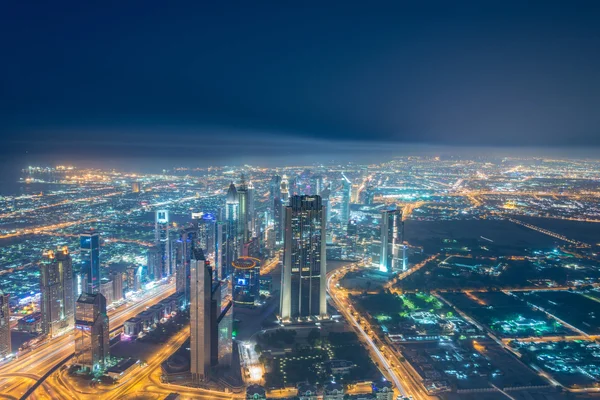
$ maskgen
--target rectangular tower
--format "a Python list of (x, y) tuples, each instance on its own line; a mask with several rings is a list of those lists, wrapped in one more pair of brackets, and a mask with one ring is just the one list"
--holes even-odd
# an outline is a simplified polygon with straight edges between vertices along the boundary
[(169, 214), (168, 210), (157, 210), (155, 217), (155, 244), (158, 248), (159, 252), (160, 272), (160, 277), (155, 276), (155, 279), (165, 278), (171, 274), (171, 259), (169, 233)]
[(82, 263), (81, 271), (84, 272), (87, 277), (87, 287), (86, 292), (92, 294), (99, 293), (101, 276), (100, 275), (100, 241), (98, 232), (88, 231), (80, 234), (80, 252)]
[(10, 314), (9, 300), (9, 296), (4, 294), (0, 293), (0, 359), (7, 357), (12, 353), (11, 346)]
[(104, 369), (109, 353), (109, 322), (106, 309), (106, 300), (102, 294), (91, 294), (83, 293), (76, 302), (75, 319), (75, 353), (77, 364), (89, 368), (93, 371)]
[(194, 382), (199, 382), (208, 380), (210, 374), (211, 360), (211, 340), (212, 336), (211, 331), (211, 304), (212, 282), (212, 273), (211, 268), (204, 255), (202, 249), (194, 249), (191, 260), (191, 290), (190, 315), (191, 333), (190, 337), (191, 359), (191, 371)]
[(326, 317), (326, 253), (325, 230), (325, 211), (322, 205), (320, 196), (293, 196), (290, 200), (290, 204), (285, 210), (284, 260), (283, 265), (281, 291), (280, 315), (283, 320), (287, 320), (317, 316)]
[(40, 306), (42, 315), (42, 332), (50, 337), (56, 336), (74, 327), (74, 296), (75, 290), (74, 286), (72, 262), (71, 258), (66, 247), (56, 251), (48, 250), (43, 253), (43, 259), (40, 265), (40, 278), (41, 300)]
[(390, 272), (398, 270), (402, 270), (404, 267), (402, 260), (404, 255), (399, 254), (403, 252), (402, 246), (403, 240), (403, 232), (402, 209), (399, 208), (382, 212), (381, 229), (381, 244), (380, 269), (386, 272)]

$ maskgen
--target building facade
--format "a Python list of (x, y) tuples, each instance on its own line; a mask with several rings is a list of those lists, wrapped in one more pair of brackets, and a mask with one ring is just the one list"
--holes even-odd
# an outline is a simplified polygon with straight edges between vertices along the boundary
[(49, 250), (44, 251), (42, 261), (40, 265), (40, 279), (41, 301), (40, 307), (42, 316), (42, 333), (46, 334), (50, 337), (54, 337), (71, 329), (74, 327), (74, 296), (75, 292), (74, 283), (74, 277), (71, 257), (66, 247), (56, 251)]
[(401, 270), (405, 269), (403, 243), (403, 232), (402, 209), (398, 208), (397, 209), (384, 211), (382, 212), (381, 227), (381, 239), (380, 268), (382, 271), (389, 272)]
[(280, 315), (283, 321), (316, 316), (326, 317), (326, 270), (325, 211), (322, 205), (320, 196), (293, 196), (290, 200), (290, 205), (285, 210), (284, 256), (281, 288)]
[(77, 364), (95, 371), (104, 369), (109, 355), (109, 322), (106, 307), (106, 301), (103, 295), (99, 293), (95, 294), (83, 293), (76, 302), (75, 317), (75, 353)]
[(80, 254), (82, 262), (81, 272), (85, 273), (87, 280), (87, 293), (99, 293), (101, 276), (100, 269), (100, 240), (98, 232), (88, 231), (80, 234)]
[(12, 354), (11, 343), (10, 316), (9, 297), (10, 296), (0, 293), (0, 360), (5, 358)]
[(191, 371), (193, 379), (196, 383), (208, 380), (210, 375), (211, 359), (211, 305), (212, 283), (212, 273), (210, 265), (206, 260), (204, 255), (201, 249), (194, 249), (191, 260), (191, 290), (190, 315), (191, 333), (190, 337), (191, 359)]
[(169, 214), (168, 210), (157, 210), (155, 216), (155, 244), (158, 249), (159, 257), (159, 265), (155, 273), (156, 276), (160, 272), (160, 275), (153, 278), (158, 279), (166, 277), (171, 274), (171, 250), (169, 232)]

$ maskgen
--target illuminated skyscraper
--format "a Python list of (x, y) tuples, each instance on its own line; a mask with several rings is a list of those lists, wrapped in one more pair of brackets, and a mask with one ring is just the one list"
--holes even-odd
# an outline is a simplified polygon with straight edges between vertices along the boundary
[(103, 295), (99, 293), (95, 294), (83, 293), (76, 302), (75, 317), (75, 355), (77, 364), (95, 371), (104, 369), (109, 353), (109, 322), (106, 309), (106, 301)]
[(346, 231), (350, 216), (350, 209), (351, 195), (352, 185), (348, 178), (342, 173), (342, 196), (340, 206), (340, 218), (341, 228)]
[(212, 336), (211, 329), (211, 307), (212, 281), (212, 273), (210, 265), (205, 259), (205, 257), (201, 249), (194, 249), (192, 253), (191, 264), (191, 292), (190, 313), (191, 333), (190, 337), (191, 359), (191, 371), (194, 382), (199, 382), (208, 380), (210, 374), (212, 345), (211, 340)]
[(41, 311), (42, 315), (42, 333), (46, 334), (50, 337), (56, 336), (74, 327), (74, 277), (71, 258), (66, 247), (55, 252), (50, 250), (44, 252), (42, 262), (40, 266)]
[(269, 204), (271, 204), (272, 205), (275, 198), (280, 198), (281, 196), (281, 176), (277, 175), (273, 175), (271, 179), (269, 187)]
[(205, 212), (193, 213), (193, 221), (197, 232), (197, 236), (195, 241), (198, 246), (203, 249), (206, 257), (210, 258), (215, 256), (216, 226), (216, 217), (214, 214)]
[(316, 316), (325, 316), (327, 311), (325, 294), (326, 284), (326, 254), (325, 231), (325, 211), (322, 205), (320, 196), (293, 196), (290, 200), (290, 204), (285, 211), (284, 258), (282, 275), (280, 313), (281, 319), (286, 320)]
[(255, 190), (254, 186), (250, 180), (247, 185), (247, 211), (246, 213), (248, 237), (246, 238), (246, 242), (250, 240), (257, 235), (256, 219), (255, 210)]
[(4, 294), (0, 291), (0, 360), (1, 360), (7, 357), (12, 353), (11, 346), (10, 314), (9, 300), (9, 296)]
[(388, 272), (405, 269), (404, 260), (403, 241), (403, 232), (402, 209), (399, 208), (382, 212), (381, 229), (381, 241), (380, 264), (380, 270)]
[(159, 246), (155, 246), (148, 249), (147, 258), (147, 272), (151, 280), (157, 280), (161, 279), (162, 275), (162, 266), (161, 249)]
[(175, 263), (176, 275), (176, 292), (184, 294), (185, 299), (185, 304), (189, 304), (190, 300), (190, 264), (193, 250), (195, 246), (195, 242), (197, 234), (196, 228), (191, 227), (180, 230), (179, 237), (175, 243), (176, 251)]
[(220, 300), (221, 313), (218, 320), (218, 357), (220, 366), (230, 366), (232, 360), (233, 340), (233, 313), (232, 290), (232, 284), (231, 279), (224, 279), (220, 283), (221, 302)]
[(80, 254), (82, 262), (81, 272), (85, 274), (87, 278), (87, 288), (86, 292), (92, 294), (99, 293), (101, 276), (100, 275), (100, 242), (99, 235), (97, 232), (90, 231), (80, 234)]
[(171, 261), (169, 233), (169, 214), (168, 210), (157, 210), (155, 217), (155, 245), (159, 248), (160, 260), (160, 276), (155, 276), (155, 279), (165, 278), (171, 274)]
[(242, 247), (240, 241), (239, 225), (240, 217), (240, 204), (237, 191), (234, 184), (231, 183), (227, 194), (225, 211), (226, 233), (226, 244), (225, 249), (226, 253), (225, 262), (222, 266), (221, 275), (222, 279), (230, 275), (232, 269), (231, 264), (241, 253)]

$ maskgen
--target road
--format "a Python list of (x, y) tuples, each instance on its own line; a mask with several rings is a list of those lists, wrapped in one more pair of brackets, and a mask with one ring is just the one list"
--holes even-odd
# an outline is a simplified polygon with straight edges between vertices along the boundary
[[(357, 265), (353, 264), (338, 269), (327, 274), (327, 287), (330, 298), (333, 301), (334, 305), (354, 329), (358, 335), (367, 345), (372, 358), (378, 363), (387, 379), (394, 383), (398, 393), (404, 396), (411, 395), (414, 399), (421, 400), (428, 400), (434, 398), (428, 395), (418, 380), (414, 378), (409, 366), (403, 365), (407, 362), (400, 362), (401, 355), (397, 354), (387, 346), (381, 351), (379, 347), (382, 343), (381, 339), (375, 337), (375, 340), (370, 336), (356, 319), (352, 313), (354, 308), (346, 294), (336, 286), (339, 280), (350, 270), (357, 268)], [(366, 328), (373, 333), (373, 329)], [(366, 323), (364, 318), (361, 320)]]
[[(0, 367), (0, 398), (18, 398), (34, 383), (33, 379), (37, 379), (46, 373), (57, 363), (74, 352), (74, 332), (63, 335), (52, 339), (15, 360)], [(175, 287), (173, 282), (157, 287), (149, 292), (135, 304), (117, 309), (109, 312), (109, 326), (116, 327), (122, 325), (126, 320), (133, 317), (150, 306), (174, 293)]]

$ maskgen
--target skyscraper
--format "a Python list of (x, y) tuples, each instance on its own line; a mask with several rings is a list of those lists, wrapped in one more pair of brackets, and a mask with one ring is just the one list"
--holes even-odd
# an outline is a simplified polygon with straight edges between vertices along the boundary
[(226, 241), (225, 248), (226, 254), (225, 261), (221, 269), (222, 276), (220, 278), (222, 279), (230, 275), (232, 269), (231, 264), (241, 253), (242, 247), (240, 241), (239, 227), (240, 215), (240, 204), (237, 191), (235, 185), (231, 183), (227, 193), (225, 213), (226, 231)]
[(403, 232), (402, 209), (399, 208), (382, 212), (381, 229), (381, 241), (380, 264), (380, 270), (388, 272), (404, 269), (402, 259), (404, 258), (402, 246), (403, 246)]
[(158, 246), (154, 246), (149, 249), (147, 255), (147, 272), (151, 280), (156, 280), (161, 279), (162, 275), (162, 265), (161, 248)]
[(159, 279), (171, 275), (171, 265), (169, 232), (169, 214), (168, 210), (157, 210), (155, 217), (155, 245), (159, 248), (160, 260), (160, 272), (161, 276), (155, 276), (155, 279)]
[(81, 271), (87, 276), (87, 293), (93, 294), (95, 293), (99, 293), (101, 276), (100, 275), (100, 242), (98, 232), (88, 231), (80, 234), (80, 254), (82, 261), (82, 266)]
[(247, 185), (247, 209), (246, 213), (247, 227), (247, 235), (246, 242), (250, 241), (254, 237), (256, 237), (257, 233), (256, 219), (255, 210), (255, 190), (254, 186), (250, 180)]
[(322, 205), (320, 196), (293, 196), (290, 200), (290, 205), (285, 208), (284, 258), (281, 288), (280, 317), (284, 320), (326, 315), (326, 299), (325, 295), (326, 283), (326, 254), (325, 231), (325, 211)]
[(9, 296), (4, 294), (0, 291), (0, 360), (7, 357), (12, 353), (11, 346), (10, 314), (9, 300)]
[(50, 337), (56, 336), (74, 327), (74, 296), (75, 290), (74, 286), (72, 262), (71, 258), (66, 247), (55, 252), (49, 249), (43, 253), (43, 257), (40, 267), (41, 310), (42, 316), (42, 332)]
[(340, 222), (342, 230), (346, 231), (350, 216), (350, 209), (351, 195), (352, 185), (349, 179), (342, 172), (342, 196), (340, 206)]
[(281, 196), (281, 176), (277, 175), (273, 175), (270, 181), (269, 188), (269, 204), (273, 204), (274, 199), (278, 197), (280, 198)]
[(232, 284), (231, 279), (225, 279), (220, 281), (221, 302), (220, 300), (221, 312), (218, 321), (218, 356), (220, 366), (230, 366), (233, 347), (232, 334), (233, 336), (233, 313), (232, 290)]
[(197, 235), (197, 230), (192, 227), (191, 227), (180, 230), (179, 237), (175, 243), (176, 249), (175, 265), (176, 273), (176, 292), (184, 294), (186, 304), (189, 304), (190, 300), (190, 265), (192, 253)]
[(211, 305), (212, 283), (212, 273), (211, 268), (204, 255), (201, 249), (194, 249), (192, 253), (191, 264), (191, 292), (190, 313), (191, 333), (190, 337), (191, 359), (191, 371), (194, 382), (199, 382), (208, 380), (210, 374), (212, 345), (211, 344)]
[(75, 319), (75, 353), (77, 364), (95, 371), (104, 369), (109, 353), (109, 322), (106, 309), (106, 301), (103, 295), (99, 293), (95, 294), (83, 293), (76, 302)]

